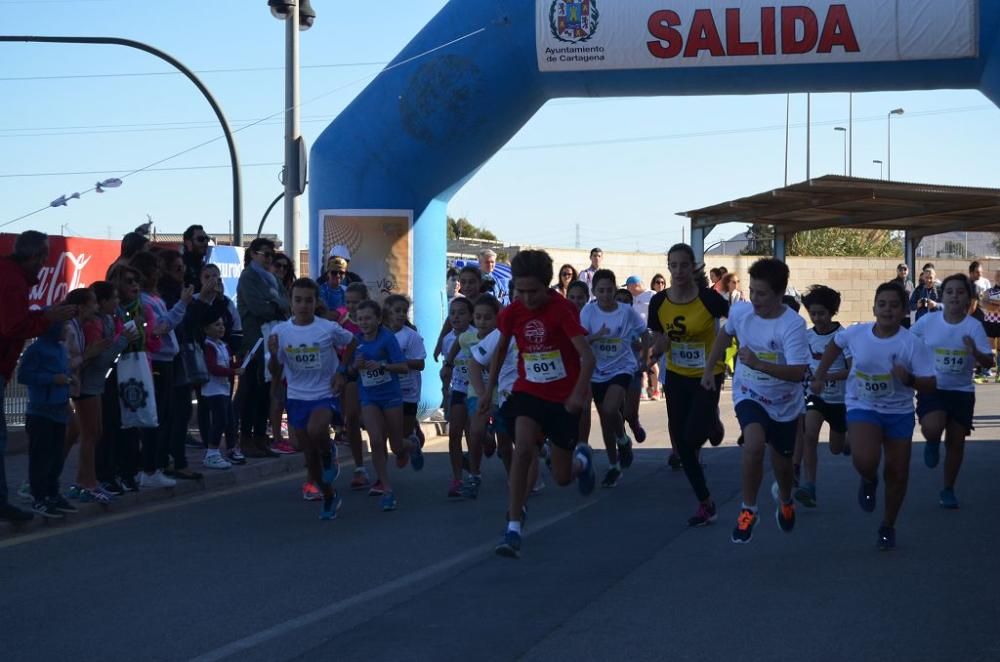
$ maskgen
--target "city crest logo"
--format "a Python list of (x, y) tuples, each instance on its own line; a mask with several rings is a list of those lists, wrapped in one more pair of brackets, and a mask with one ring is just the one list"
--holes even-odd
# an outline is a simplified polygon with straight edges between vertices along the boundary
[(550, 10), (549, 18), (552, 35), (559, 41), (570, 43), (579, 43), (589, 41), (597, 31), (599, 19), (599, 13), (596, 0), (553, 0)]

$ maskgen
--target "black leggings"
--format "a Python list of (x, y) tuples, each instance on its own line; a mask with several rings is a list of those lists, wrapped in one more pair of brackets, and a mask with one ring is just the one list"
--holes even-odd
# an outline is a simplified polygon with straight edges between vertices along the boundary
[(174, 381), (173, 360), (169, 361), (153, 361), (152, 370), (158, 422), (158, 428), (147, 428), (142, 430), (142, 468), (148, 474), (152, 474), (158, 469), (164, 469), (167, 465), (171, 416), (173, 412), (172, 399), (174, 395)]
[(697, 452), (704, 445), (713, 427), (719, 425), (718, 406), (721, 388), (725, 377), (724, 372), (715, 376), (715, 391), (706, 391), (700, 384), (700, 378), (683, 376), (671, 371), (666, 378), (665, 396), (667, 400), (668, 424), (671, 440), (680, 457), (684, 471), (699, 501), (703, 501), (709, 498), (710, 494)]
[(29, 480), (31, 492), (36, 501), (59, 496), (59, 479), (62, 472), (64, 461), (63, 448), (67, 425), (44, 417), (29, 414), (26, 419), (25, 430), (29, 440)]
[(270, 413), (270, 386), (264, 379), (264, 363), (262, 355), (258, 354), (250, 363), (240, 381), (236, 397), (238, 409), (240, 413), (240, 431), (243, 437), (266, 436)]

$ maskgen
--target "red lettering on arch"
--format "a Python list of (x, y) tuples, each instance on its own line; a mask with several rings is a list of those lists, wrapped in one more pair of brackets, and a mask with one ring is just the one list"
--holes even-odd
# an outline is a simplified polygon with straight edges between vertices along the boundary
[(737, 8), (733, 9), (726, 9), (726, 48), (728, 56), (754, 56), (759, 54), (759, 44), (756, 42), (743, 42), (741, 39), (740, 9)]
[[(781, 9), (782, 54), (803, 54), (812, 51), (817, 44), (819, 33), (818, 21), (815, 14), (809, 7), (801, 6), (788, 6)], [(797, 39), (797, 27), (800, 23), (803, 27), (803, 34), (802, 39)]]
[(830, 53), (835, 46), (841, 46), (845, 52), (861, 52), (846, 5), (840, 4), (831, 6), (828, 11), (818, 46), (817, 53)]
[(715, 57), (722, 57), (726, 54), (711, 10), (701, 9), (695, 11), (684, 52), (684, 58), (697, 57), (702, 50), (707, 50)]
[(764, 55), (772, 55), (776, 54), (776, 9), (773, 7), (762, 7), (761, 12), (761, 53)]
[(680, 17), (677, 12), (669, 10), (661, 10), (653, 13), (648, 20), (648, 31), (657, 40), (647, 42), (647, 46), (651, 54), (656, 58), (667, 59), (673, 58), (680, 54), (683, 47), (683, 35), (673, 27), (681, 25)]

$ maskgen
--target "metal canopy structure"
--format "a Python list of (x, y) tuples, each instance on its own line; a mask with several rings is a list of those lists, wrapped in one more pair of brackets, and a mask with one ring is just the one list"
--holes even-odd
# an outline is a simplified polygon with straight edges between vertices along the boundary
[(706, 236), (717, 225), (736, 222), (766, 224), (774, 227), (774, 256), (784, 260), (788, 241), (795, 232), (834, 227), (869, 230), (904, 231), (904, 258), (914, 274), (916, 249), (922, 239), (931, 235), (955, 231), (1000, 232), (1000, 189), (963, 187), (897, 182), (828, 175), (801, 183), (679, 214), (690, 219), (692, 245), (697, 260), (703, 260)]

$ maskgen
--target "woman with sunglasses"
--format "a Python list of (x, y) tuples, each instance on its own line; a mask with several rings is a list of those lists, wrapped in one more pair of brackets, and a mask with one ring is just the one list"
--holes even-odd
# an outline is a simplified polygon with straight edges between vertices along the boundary
[(565, 298), (567, 296), (569, 285), (578, 279), (578, 272), (571, 264), (565, 264), (559, 269), (557, 283), (554, 289)]
[(254, 346), (264, 337), (265, 327), (268, 331), (275, 323), (287, 320), (290, 310), (290, 302), (285, 288), (271, 271), (270, 266), (275, 256), (275, 245), (270, 239), (256, 238), (250, 245), (246, 252), (244, 269), (238, 281), (237, 294), (238, 311), (244, 331), (241, 359), (253, 349), (254, 353), (240, 381), (236, 396), (237, 409), (240, 415), (240, 446), (246, 456), (253, 458), (274, 457), (278, 455), (270, 447), (267, 431), (270, 409), (270, 389), (265, 379), (264, 371), (265, 365), (263, 348)]
[(291, 261), (289, 257), (282, 253), (275, 253), (270, 269), (271, 271), (289, 294), (290, 296), (292, 283), (296, 280), (296, 275)]

